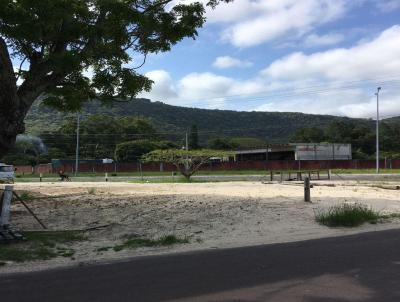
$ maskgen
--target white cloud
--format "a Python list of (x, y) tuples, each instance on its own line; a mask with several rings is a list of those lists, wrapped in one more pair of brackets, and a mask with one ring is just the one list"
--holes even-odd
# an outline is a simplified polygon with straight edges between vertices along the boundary
[(203, 73), (190, 73), (173, 84), (172, 79), (166, 71), (154, 71), (146, 74), (156, 82), (153, 91), (146, 96), (155, 101), (164, 101), (171, 104), (209, 108), (303, 112), (308, 113), (342, 115), (354, 117), (374, 117), (376, 104), (374, 94), (377, 86), (382, 86), (381, 99), (381, 111), (383, 116), (394, 115), (400, 115), (400, 96), (399, 89), (400, 79), (398, 75), (400, 67), (400, 26), (394, 26), (384, 31), (374, 39), (361, 42), (352, 47), (346, 48), (338, 48), (325, 51), (306, 54), (300, 52), (294, 53), (273, 62), (256, 76), (242, 80), (224, 76), (209, 72)]
[(262, 74), (273, 79), (286, 79), (286, 80), (302, 78), (318, 78), (330, 80), (350, 80), (374, 78), (385, 75), (398, 73), (400, 69), (400, 26), (393, 26), (383, 32), (374, 40), (360, 44), (351, 48), (340, 48), (306, 55), (301, 52), (294, 53), (282, 59), (275, 61), (263, 70)]
[(342, 34), (334, 33), (328, 33), (330, 34), (323, 35), (311, 34), (306, 37), (304, 41), (304, 45), (307, 47), (312, 47), (327, 46), (334, 45), (344, 40), (344, 36)]
[(182, 99), (190, 101), (191, 100), (200, 100), (206, 98), (211, 98), (224, 96), (229, 89), (234, 83), (234, 81), (232, 78), (216, 75), (212, 73), (191, 73), (182, 78), (179, 83), (179, 94)]
[(170, 99), (174, 99), (178, 96), (175, 90), (172, 79), (169, 73), (163, 70), (155, 70), (146, 73), (145, 76), (154, 81), (151, 92), (149, 93), (145, 92), (141, 93), (138, 97), (145, 97), (150, 98), (155, 101), (166, 101)]
[[(275, 99), (254, 109), (258, 110), (297, 111), (311, 113), (321, 113), (341, 115), (356, 117), (374, 117), (376, 113), (376, 104), (374, 93), (377, 86), (383, 86), (382, 94), (381, 109), (383, 115), (400, 115), (400, 98), (398, 90), (399, 79), (397, 75), (400, 68), (400, 26), (394, 26), (384, 31), (373, 40), (360, 42), (357, 46), (346, 48), (339, 48), (307, 55), (301, 52), (294, 53), (288, 56), (273, 62), (261, 72), (267, 81), (286, 83), (291, 86), (287, 88), (288, 94), (292, 93), (291, 97), (286, 97)], [(301, 84), (305, 81), (310, 88), (301, 90)]]
[(213, 66), (217, 68), (224, 69), (234, 67), (238, 67), (245, 68), (250, 67), (253, 65), (250, 61), (242, 60), (237, 59), (229, 56), (221, 56), (216, 58), (213, 64)]
[[(264, 104), (254, 107), (254, 111), (268, 111), (291, 112), (300, 112), (316, 114), (327, 114), (345, 116), (359, 118), (376, 118), (376, 99), (373, 88), (366, 90), (361, 88), (357, 88), (338, 90), (333, 90), (326, 92), (313, 93), (313, 94), (306, 96), (299, 95), (286, 98), (275, 99)], [(380, 112), (381, 118), (400, 115), (400, 96), (394, 91), (390, 89), (380, 92)]]
[(309, 32), (317, 26), (337, 19), (343, 16), (350, 6), (349, 1), (339, 0), (305, 0), (301, 1), (293, 0), (237, 0), (232, 3), (219, 5), (215, 11), (210, 11), (208, 15), (210, 22), (219, 23), (217, 22), (229, 23), (222, 34), (222, 38), (237, 47), (242, 48), (258, 45), (285, 36), (301, 36)]
[(155, 82), (151, 93), (144, 92), (138, 96), (149, 98), (154, 101), (162, 101), (174, 105), (203, 107), (210, 108), (223, 108), (228, 104), (226, 101), (228, 97), (239, 95), (245, 95), (257, 93), (265, 90), (265, 84), (259, 79), (253, 79), (242, 81), (208, 72), (204, 73), (191, 73), (183, 77), (174, 86), (169, 74), (165, 71), (161, 70), (157, 70), (145, 74)]

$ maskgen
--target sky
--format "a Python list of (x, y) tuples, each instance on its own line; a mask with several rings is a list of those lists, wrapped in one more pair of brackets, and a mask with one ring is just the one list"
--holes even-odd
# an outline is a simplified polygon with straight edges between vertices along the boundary
[[(207, 9), (207, 21), (196, 40), (186, 39), (173, 47), (170, 52), (149, 55), (144, 66), (138, 70), (154, 81), (152, 92), (139, 95), (153, 100), (180, 106), (248, 111), (270, 111), (297, 112), (371, 118), (376, 118), (376, 87), (382, 87), (379, 95), (381, 118), (400, 115), (400, 0), (236, 0), (232, 3), (219, 5), (215, 10)], [(132, 66), (141, 63), (142, 57), (133, 57)]]

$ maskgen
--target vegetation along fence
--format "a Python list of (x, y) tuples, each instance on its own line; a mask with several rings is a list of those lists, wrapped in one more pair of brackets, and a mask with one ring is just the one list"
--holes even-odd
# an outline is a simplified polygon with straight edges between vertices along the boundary
[[(305, 170), (334, 169), (371, 169), (375, 168), (376, 162), (373, 160), (325, 160), (316, 161), (276, 160), (271, 161), (250, 161), (234, 162), (210, 163), (203, 166), (200, 170), (207, 171), (251, 170)], [(96, 173), (107, 172), (111, 173), (126, 172), (140, 172), (140, 170), (149, 172), (170, 171), (176, 171), (176, 167), (172, 164), (158, 163), (147, 163), (131, 162), (129, 163), (110, 163), (106, 164), (98, 163), (83, 163), (79, 164), (79, 172), (89, 172)], [(17, 172), (26, 174), (31, 173), (56, 173), (62, 170), (68, 173), (73, 173), (75, 168), (75, 164), (67, 164), (55, 167), (50, 164), (42, 164), (34, 167), (28, 166), (16, 166)], [(400, 159), (389, 159), (387, 160), (381, 160), (380, 164), (381, 168), (388, 169), (400, 169)]]

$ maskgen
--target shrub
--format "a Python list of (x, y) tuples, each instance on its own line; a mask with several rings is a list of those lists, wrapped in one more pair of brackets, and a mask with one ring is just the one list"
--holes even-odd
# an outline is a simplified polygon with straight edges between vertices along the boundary
[(118, 161), (134, 161), (140, 159), (141, 156), (147, 153), (157, 149), (166, 149), (170, 147), (170, 145), (168, 142), (160, 141), (156, 141), (145, 139), (138, 140), (130, 141), (121, 143), (116, 146), (115, 153), (115, 159)]
[(345, 204), (337, 205), (332, 207), (327, 211), (316, 214), (316, 221), (324, 225), (332, 227), (342, 226), (347, 227), (351, 227), (358, 226), (366, 222), (372, 223), (376, 223), (380, 217), (379, 213), (373, 210), (369, 207), (358, 203), (352, 204)]

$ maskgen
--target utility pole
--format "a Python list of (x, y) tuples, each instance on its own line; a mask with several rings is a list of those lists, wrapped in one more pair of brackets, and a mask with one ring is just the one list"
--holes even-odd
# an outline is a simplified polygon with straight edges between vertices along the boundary
[[(187, 152), (189, 150), (188, 139), (188, 131), (186, 131), (185, 140), (185, 148)], [(190, 169), (189, 168), (189, 156), (190, 155), (186, 154), (186, 158), (185, 165), (186, 170)]]
[(381, 89), (381, 87), (378, 87), (377, 90), (376, 94), (375, 92), (377, 104), (377, 109), (376, 126), (376, 173), (379, 174), (379, 93)]
[(77, 176), (79, 167), (79, 141), (80, 123), (80, 116), (78, 112), (77, 117), (77, 127), (76, 132), (77, 136), (76, 141), (76, 151), (75, 168), (75, 176)]
[(188, 131), (186, 131), (186, 135), (185, 140), (186, 144), (185, 142), (185, 148), (187, 152), (189, 150), (188, 143)]

